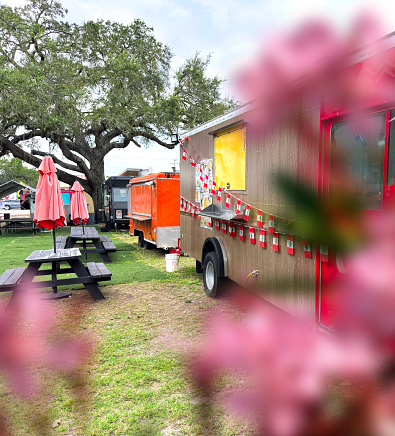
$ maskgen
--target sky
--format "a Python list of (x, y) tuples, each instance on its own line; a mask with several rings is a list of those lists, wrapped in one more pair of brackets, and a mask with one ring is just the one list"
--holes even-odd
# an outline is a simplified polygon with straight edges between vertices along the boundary
[[(251, 57), (257, 52), (266, 38), (273, 33), (290, 29), (310, 17), (325, 17), (342, 29), (346, 29), (353, 17), (361, 8), (370, 8), (381, 16), (388, 32), (395, 31), (395, 2), (391, 0), (377, 0), (373, 2), (366, 2), (359, 0), (165, 0), (62, 0), (62, 4), (69, 11), (67, 17), (69, 21), (80, 23), (84, 21), (102, 19), (121, 22), (126, 24), (138, 18), (153, 28), (157, 39), (169, 45), (174, 55), (172, 66), (174, 70), (197, 51), (206, 56), (211, 53), (212, 59), (207, 72), (211, 76), (217, 75), (226, 80), (221, 86), (222, 94), (233, 95), (235, 91), (231, 76)], [(120, 174), (127, 167), (150, 169), (152, 171), (170, 171), (175, 161), (179, 163), (179, 148), (168, 150), (156, 145), (139, 149), (132, 145), (125, 149), (112, 151), (105, 157), (105, 167), (106, 177)], [(17, 0), (0, 0), (0, 2), (12, 6), (22, 5), (25, 1)]]

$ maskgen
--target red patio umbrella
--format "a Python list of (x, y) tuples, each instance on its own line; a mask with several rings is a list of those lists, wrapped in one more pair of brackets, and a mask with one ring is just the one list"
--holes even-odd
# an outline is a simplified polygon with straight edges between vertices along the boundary
[(66, 225), (66, 218), (64, 206), (59, 183), (56, 173), (57, 171), (51, 156), (45, 156), (42, 161), (38, 169), (39, 173), (39, 178), (36, 191), (36, 195), (34, 220), (39, 228), (43, 228), (49, 230), (53, 230), (54, 250), (56, 253), (55, 229)]
[(78, 181), (75, 181), (71, 189), (73, 193), (71, 200), (71, 218), (73, 223), (77, 225), (81, 223), (84, 231), (83, 224), (86, 224), (89, 218), (89, 216), (84, 189)]

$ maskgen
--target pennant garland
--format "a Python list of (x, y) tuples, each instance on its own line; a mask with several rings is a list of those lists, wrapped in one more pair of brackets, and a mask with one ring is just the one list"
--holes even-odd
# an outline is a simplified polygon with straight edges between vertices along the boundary
[(294, 248), (293, 241), (293, 237), (292, 235), (288, 235), (287, 238), (287, 253), (291, 255), (294, 255)]
[(329, 258), (328, 251), (328, 247), (326, 246), (320, 245), (320, 261), (324, 262), (328, 262)]
[(273, 215), (269, 215), (269, 225), (268, 229), (269, 233), (274, 233), (274, 217)]
[(262, 211), (260, 210), (258, 210), (257, 215), (257, 226), (262, 228), (263, 226), (263, 222)]
[(250, 212), (250, 205), (247, 204), (245, 212), (244, 220), (247, 221), (248, 221)]
[(311, 246), (308, 240), (309, 239), (303, 238), (302, 239), (301, 243), (304, 248), (304, 257), (307, 258), (312, 258)]
[(240, 214), (241, 210), (241, 200), (239, 199), (237, 199), (236, 214)]
[(239, 240), (243, 242), (244, 240), (244, 226), (242, 225), (240, 225), (239, 232)]
[(230, 199), (231, 197), (229, 193), (227, 193), (227, 199), (226, 197), (225, 207), (229, 209), (230, 205)]
[(231, 222), (229, 224), (229, 237), (236, 237), (236, 231), (235, 224)]
[(221, 197), (222, 187), (220, 186), (218, 186), (217, 196), (217, 200), (220, 201), (221, 201)]
[(260, 239), (259, 237), (260, 243), (260, 247), (265, 248), (266, 248), (266, 231), (262, 229), (261, 231), (260, 229)]
[(272, 246), (273, 251), (279, 252), (279, 234), (275, 232), (273, 232), (273, 248)]
[[(263, 213), (269, 214), (269, 218), (268, 232), (273, 234), (273, 250), (278, 252), (280, 248), (279, 241), (279, 233), (274, 230), (274, 216), (265, 211), (257, 209), (257, 226), (261, 229), (259, 235), (259, 244), (261, 248), (266, 248), (266, 230), (263, 229)], [(244, 216), (244, 220), (248, 222), (251, 209), (251, 206), (228, 192), (227, 191), (225, 206), (230, 209), (230, 201), (233, 196), (236, 200), (236, 215), (241, 213), (242, 202), (246, 205)], [(181, 197), (180, 200), (180, 210), (187, 212), (200, 219), (199, 213), (202, 210)], [(215, 181), (212, 182), (211, 191), (211, 195), (217, 195), (217, 200), (221, 201), (224, 183), (221, 181), (215, 176)], [(223, 234), (227, 234), (227, 221), (222, 221), (222, 227), (218, 219), (214, 219), (214, 224), (212, 218), (208, 217), (207, 219), (209, 227), (214, 227), (218, 232), (221, 226)], [(184, 136), (184, 139), (179, 141), (182, 148), (182, 158), (185, 162), (189, 156), (191, 167), (196, 167), (196, 161), (187, 151), (183, 145), (189, 138)], [(302, 238), (302, 245), (304, 248), (304, 256), (311, 259), (312, 255), (310, 242), (306, 238)], [(287, 253), (294, 256), (294, 239), (293, 235), (287, 235)], [(320, 260), (324, 262), (328, 262), (328, 246), (320, 246)], [(234, 223), (229, 223), (229, 237), (236, 237), (236, 229)], [(249, 228), (251, 244), (256, 244), (255, 233), (254, 227)], [(204, 184), (204, 188), (207, 189), (208, 181), (208, 174), (203, 180), (203, 171), (200, 167), (200, 179)], [(244, 241), (244, 226), (240, 224), (239, 231), (239, 237), (240, 241)], [(293, 222), (291, 218), (282, 218), (283, 222)], [(276, 218), (281, 219), (281, 217)]]
[(216, 183), (217, 182), (213, 181), (212, 184), (211, 194), (214, 195), (216, 195)]

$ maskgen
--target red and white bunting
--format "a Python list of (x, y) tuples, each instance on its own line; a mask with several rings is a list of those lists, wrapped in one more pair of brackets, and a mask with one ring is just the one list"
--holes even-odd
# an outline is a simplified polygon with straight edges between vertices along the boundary
[(196, 167), (196, 163), (192, 157), (193, 156), (189, 156), (190, 158), (190, 162), (192, 167)]
[(301, 243), (304, 248), (304, 257), (307, 258), (312, 258), (311, 246), (309, 240), (305, 238), (302, 238)]
[(183, 159), (185, 162), (187, 159), (187, 152), (185, 148), (183, 148), (182, 160)]
[(249, 232), (250, 240), (251, 244), (256, 244), (255, 233), (255, 231), (253, 227), (250, 227)]
[(216, 219), (215, 219), (214, 223), (215, 227), (215, 230), (219, 231), (220, 229), (220, 221)]
[(188, 203), (188, 213), (192, 213), (192, 204), (190, 203)]
[(180, 209), (182, 212), (183, 208), (183, 199), (184, 198), (180, 197)]
[(241, 200), (239, 199), (237, 199), (236, 214), (240, 214), (241, 210)]
[(200, 181), (204, 182), (203, 181), (203, 171), (201, 167), (200, 168)]
[(204, 184), (204, 189), (207, 189), (208, 185), (208, 175), (205, 175)]
[(273, 232), (273, 245), (272, 247), (273, 251), (279, 252), (279, 234), (275, 232)]
[(242, 225), (240, 225), (239, 232), (239, 240), (243, 242), (244, 240), (244, 226)]
[(217, 200), (220, 201), (221, 201), (222, 189), (219, 185), (218, 187), (217, 196)]
[(198, 210), (196, 214), (196, 218), (199, 220), (200, 220), (200, 216), (201, 208), (198, 208)]
[(265, 248), (266, 248), (266, 231), (262, 229), (261, 231), (260, 229), (260, 238), (259, 236), (260, 243), (260, 247)]
[(234, 223), (230, 222), (229, 225), (229, 237), (236, 237), (236, 228)]
[(248, 221), (250, 213), (250, 205), (247, 204), (245, 212), (244, 219), (246, 221)]
[(216, 194), (216, 183), (214, 180), (212, 183), (211, 194), (214, 195)]
[(230, 201), (231, 197), (229, 193), (228, 193), (226, 198), (225, 207), (228, 208), (230, 207)]
[(274, 233), (274, 217), (273, 215), (269, 215), (269, 222), (268, 229), (269, 233)]
[(309, 242), (307, 245), (304, 245), (304, 256), (305, 258), (309, 258), (311, 259), (312, 257), (311, 246)]
[(227, 233), (227, 225), (226, 221), (222, 221), (222, 233), (225, 234)]
[(326, 246), (320, 245), (320, 261), (324, 262), (328, 262), (329, 258), (328, 247)]
[(291, 255), (294, 255), (294, 246), (293, 237), (292, 235), (288, 235), (287, 238), (287, 253)]
[(212, 218), (208, 217), (208, 219), (207, 219), (209, 227), (212, 228), (213, 226), (212, 222)]
[(257, 226), (261, 228), (263, 227), (263, 222), (262, 211), (260, 210), (258, 210), (257, 215)]
[(188, 205), (188, 201), (184, 199), (184, 212), (187, 212)]
[(192, 217), (195, 217), (195, 207), (196, 206), (192, 205)]

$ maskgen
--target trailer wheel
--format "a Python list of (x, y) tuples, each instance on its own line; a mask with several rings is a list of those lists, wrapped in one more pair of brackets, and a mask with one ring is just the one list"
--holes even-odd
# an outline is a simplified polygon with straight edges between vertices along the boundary
[(139, 232), (138, 237), (138, 246), (140, 247), (144, 247), (144, 234), (141, 232)]
[(208, 296), (212, 298), (218, 298), (221, 294), (224, 282), (224, 278), (219, 276), (219, 264), (217, 256), (215, 252), (209, 252), (205, 257), (204, 261), (203, 270), (203, 278), (205, 291)]
[(150, 250), (154, 248), (154, 244), (153, 244), (149, 242), (144, 240), (143, 245), (146, 250)]

